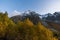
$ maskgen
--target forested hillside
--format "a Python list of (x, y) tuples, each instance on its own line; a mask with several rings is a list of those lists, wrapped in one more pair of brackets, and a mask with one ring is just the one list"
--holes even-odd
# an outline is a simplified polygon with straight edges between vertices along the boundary
[(19, 21), (16, 22), (18, 23), (13, 22), (11, 18), (9, 18), (7, 12), (3, 13), (0, 13), (0, 40), (58, 40), (56, 36), (54, 36), (53, 32), (49, 29), (44, 26), (40, 21), (38, 22), (36, 23), (38, 24), (34, 24), (29, 18), (28, 16), (24, 21), (19, 20)]

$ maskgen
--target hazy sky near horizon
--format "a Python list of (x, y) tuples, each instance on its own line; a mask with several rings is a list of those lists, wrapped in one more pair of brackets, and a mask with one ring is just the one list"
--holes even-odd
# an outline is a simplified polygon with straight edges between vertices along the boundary
[(49, 13), (53, 13), (57, 11), (58, 13), (60, 10), (60, 0), (0, 0), (0, 11), (2, 12), (7, 11), (9, 14), (9, 16), (16, 15), (16, 14), (20, 14), (22, 12), (29, 10), (36, 11), (37, 13), (44, 14)]

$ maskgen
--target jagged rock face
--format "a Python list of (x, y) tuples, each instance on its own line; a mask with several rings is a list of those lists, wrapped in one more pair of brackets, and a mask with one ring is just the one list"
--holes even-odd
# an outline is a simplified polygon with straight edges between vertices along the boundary
[(36, 24), (41, 20), (39, 16), (41, 16), (35, 12), (30, 12), (27, 14), (28, 13), (23, 13), (23, 15), (19, 15), (11, 17), (11, 18), (16, 24), (20, 19), (20, 21), (24, 21), (25, 19), (29, 18), (31, 22), (32, 21), (35, 25)]
[(22, 17), (19, 15), (11, 17), (12, 21), (16, 23), (20, 20), (22, 20)]
[(48, 20), (48, 21), (60, 23), (60, 12), (56, 12), (52, 14), (51, 13), (45, 14), (47, 16), (42, 17), (42, 20)]
[(49, 27), (47, 28), (51, 28), (54, 29), (58, 31), (60, 31), (60, 12), (56, 12), (52, 14), (45, 14), (44, 18), (43, 16), (42, 19), (42, 20), (46, 22)]
[[(54, 26), (51, 25), (52, 25), (46, 22), (45, 22), (47, 20), (48, 22), (51, 22), (52, 24), (55, 24), (53, 22), (60, 23), (59, 21), (60, 19), (59, 16), (60, 16), (60, 14), (56, 12), (54, 14), (51, 14), (50, 13), (45, 15), (44, 19), (43, 19), (43, 17), (42, 17), (42, 21), (38, 14), (35, 13), (35, 12), (29, 12), (29, 14), (24, 13), (23, 15), (17, 15), (17, 16), (13, 16), (13, 17), (11, 17), (11, 18), (16, 24), (18, 21), (24, 21), (25, 19), (29, 18), (30, 21), (32, 21), (34, 24), (37, 24), (38, 22), (42, 22), (42, 23), (44, 26), (48, 26), (49, 25), (50, 27), (47, 28), (52, 28), (52, 27), (54, 28)], [(45, 19), (45, 21), (44, 20)], [(40, 15), (41, 16), (41, 15)], [(43, 15), (44, 16), (44, 15)], [(57, 24), (56, 24), (57, 25)], [(57, 29), (58, 29), (58, 28)]]
[(60, 19), (60, 12), (56, 12), (54, 13), (55, 19), (59, 21)]

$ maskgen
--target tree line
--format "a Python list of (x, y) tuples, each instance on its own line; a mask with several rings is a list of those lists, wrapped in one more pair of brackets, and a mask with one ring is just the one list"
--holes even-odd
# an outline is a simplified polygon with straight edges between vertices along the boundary
[(3, 13), (1, 11), (0, 16), (0, 40), (58, 40), (57, 37), (53, 36), (53, 32), (47, 28), (43, 25), (41, 24), (43, 23), (39, 22), (35, 25), (29, 18), (30, 17), (27, 18), (23, 21), (20, 20), (16, 23), (13, 22), (12, 19), (11, 20), (8, 16), (8, 13), (7, 12)]

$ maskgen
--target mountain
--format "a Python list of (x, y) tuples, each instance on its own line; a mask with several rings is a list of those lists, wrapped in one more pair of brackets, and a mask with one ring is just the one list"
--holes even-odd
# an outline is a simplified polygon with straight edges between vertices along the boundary
[(40, 20), (40, 16), (39, 18), (40, 15), (33, 11), (30, 11), (22, 13), (22, 15), (17, 15), (10, 18), (16, 23), (20, 20), (20, 21), (24, 21), (25, 19), (29, 18), (29, 20), (33, 22), (35, 24), (37, 24)]
[[(60, 12), (56, 12), (52, 14), (50, 13), (44, 15), (40, 15), (33, 11), (27, 11), (29, 12), (25, 12), (21, 15), (17, 15), (10, 18), (16, 25), (19, 21), (23, 21), (24, 22), (27, 18), (35, 25), (37, 25), (40, 21), (42, 25), (52, 31), (55, 36), (60, 37), (59, 35), (60, 35), (59, 31), (60, 33)], [(60, 39), (60, 38), (59, 37), (59, 39)]]
[(52, 28), (60, 32), (60, 12), (56, 12), (52, 14), (50, 13), (43, 15), (45, 17), (42, 17), (42, 19), (45, 23), (46, 24), (50, 27), (48, 28)]
[(46, 20), (58, 23), (60, 23), (60, 12), (56, 12), (52, 14), (50, 13), (44, 15), (48, 16), (46, 18), (43, 14), (44, 17), (41, 18), (44, 20)]
[(60, 23), (60, 12), (56, 12), (53, 14), (55, 17), (55, 19), (57, 23)]
[(20, 20), (22, 20), (22, 16), (18, 15), (12, 17), (9, 19), (13, 19), (11, 20), (16, 23)]
[[(57, 29), (57, 27), (56, 25), (55, 27), (49, 24), (48, 22), (52, 23), (50, 24), (54, 23), (52, 24), (56, 23), (58, 25), (59, 21), (57, 20), (60, 18), (58, 18), (60, 13), (59, 12), (55, 12), (54, 14), (49, 13), (44, 15), (40, 15), (33, 11), (29, 11), (25, 12), (21, 15), (17, 15), (10, 18), (10, 20), (11, 18), (13, 22), (18, 23), (19, 21), (23, 21), (27, 19), (28, 18), (30, 18), (28, 19), (34, 23), (32, 24), (36, 24), (35, 25), (39, 22), (41, 22), (43, 25), (51, 30), (51, 29), (55, 29), (51, 31), (57, 30), (58, 32), (59, 28), (58, 30), (59, 26)], [(56, 29), (54, 28), (56, 27)], [(57, 22), (57, 21), (58, 21), (58, 22)]]

